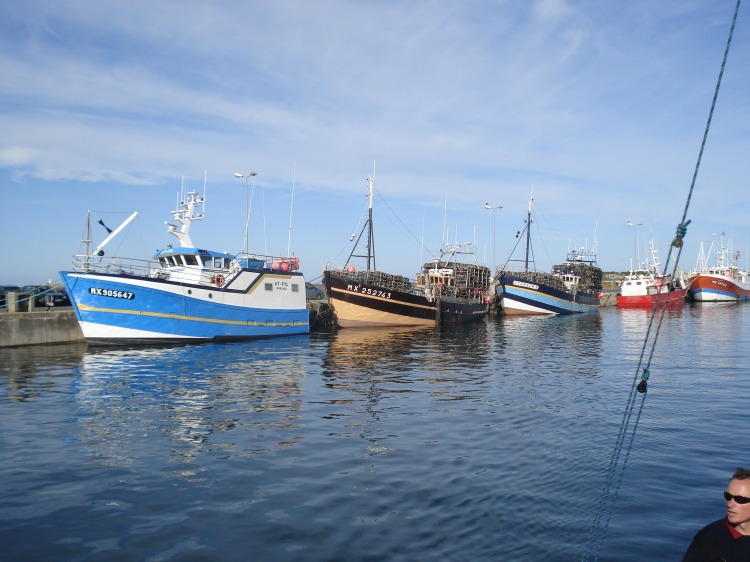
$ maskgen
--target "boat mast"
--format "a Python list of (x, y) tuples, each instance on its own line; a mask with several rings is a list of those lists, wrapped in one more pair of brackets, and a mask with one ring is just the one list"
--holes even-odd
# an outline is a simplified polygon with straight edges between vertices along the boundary
[[(373, 194), (374, 188), (374, 170), (373, 175), (368, 177), (368, 184), (369, 188), (368, 195), (368, 217), (365, 224), (362, 229), (346, 262), (345, 267), (349, 265), (349, 263), (353, 257), (366, 258), (366, 272), (376, 271), (374, 237), (372, 217)], [(365, 232), (367, 228), (368, 236), (366, 246), (366, 255), (354, 253), (356, 252), (362, 237)], [(352, 241), (355, 235), (352, 235)]]
[(374, 170), (373, 175), (368, 178), (369, 193), (368, 196), (369, 200), (368, 213), (368, 231), (367, 254), (367, 273), (371, 270), (370, 266), (372, 260), (372, 270), (376, 270), (375, 259), (374, 236), (372, 217), (373, 191), (374, 189)]
[(85, 228), (85, 240), (83, 241), (85, 246), (85, 254), (83, 266), (83, 271), (89, 271), (90, 267), (91, 249), (92, 240), (91, 225), (91, 212), (89, 209), (87, 212)]
[(181, 247), (190, 248), (194, 247), (189, 234), (190, 228), (193, 221), (203, 219), (204, 213), (198, 211), (198, 207), (203, 205), (205, 201), (205, 197), (200, 197), (197, 192), (191, 191), (186, 194), (187, 198), (180, 202), (177, 209), (171, 212), (175, 221), (182, 225), (179, 227), (166, 221), (167, 231), (178, 239)]
[(531, 211), (533, 200), (533, 198), (528, 201), (528, 209), (526, 231), (526, 242), (525, 265), (525, 271), (528, 272), (529, 268), (530, 239), (531, 217)]
[(294, 196), (296, 177), (296, 164), (295, 162), (293, 177), (293, 183), (291, 200), (289, 225), (288, 242), (287, 256), (291, 256), (291, 246), (292, 224), (292, 216), (293, 210)]

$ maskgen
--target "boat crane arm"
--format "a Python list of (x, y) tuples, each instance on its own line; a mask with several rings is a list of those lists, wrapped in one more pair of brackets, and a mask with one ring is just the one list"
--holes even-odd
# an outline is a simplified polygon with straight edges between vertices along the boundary
[(118, 234), (131, 222), (135, 219), (138, 213), (136, 211), (131, 214), (123, 223), (114, 230), (97, 246), (92, 255), (98, 254), (104, 247), (107, 244)]

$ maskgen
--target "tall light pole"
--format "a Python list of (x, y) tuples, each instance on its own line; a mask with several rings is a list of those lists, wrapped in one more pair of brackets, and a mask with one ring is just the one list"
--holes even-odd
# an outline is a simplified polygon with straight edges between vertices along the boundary
[(496, 210), (503, 208), (502, 205), (496, 205), (494, 206), (485, 201), (484, 208), (488, 210), (492, 210), (493, 214), (493, 264), (492, 275), (494, 278), (496, 266)]
[(238, 179), (244, 178), (246, 187), (246, 221), (244, 241), (244, 253), (247, 257), (248, 251), (248, 242), (249, 220), (250, 209), (249, 196), (248, 177), (253, 177), (253, 190), (254, 192), (254, 187), (255, 175), (256, 177), (258, 172), (252, 171), (247, 174), (235, 173), (234, 177)]
[(636, 260), (637, 260), (635, 269), (639, 269), (640, 267), (639, 245), (638, 236), (638, 226), (641, 226), (643, 224), (641, 220), (637, 223), (634, 223), (630, 220), (627, 221), (628, 226), (632, 226), (635, 227), (635, 240)]

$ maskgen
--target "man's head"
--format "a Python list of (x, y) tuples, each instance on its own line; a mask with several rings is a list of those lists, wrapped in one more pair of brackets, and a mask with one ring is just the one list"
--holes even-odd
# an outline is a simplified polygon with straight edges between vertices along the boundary
[(733, 475), (724, 494), (727, 507), (727, 518), (730, 524), (734, 526), (737, 530), (746, 535), (750, 534), (750, 470), (742, 468), (738, 468)]

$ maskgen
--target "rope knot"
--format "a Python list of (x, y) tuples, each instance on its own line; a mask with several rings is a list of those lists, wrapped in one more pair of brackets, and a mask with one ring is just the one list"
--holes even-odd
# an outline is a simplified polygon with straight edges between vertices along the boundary
[(681, 248), (683, 245), (683, 239), (687, 233), (687, 228), (691, 221), (692, 220), (687, 220), (687, 221), (679, 224), (676, 230), (676, 236), (672, 242), (672, 246), (676, 248)]

